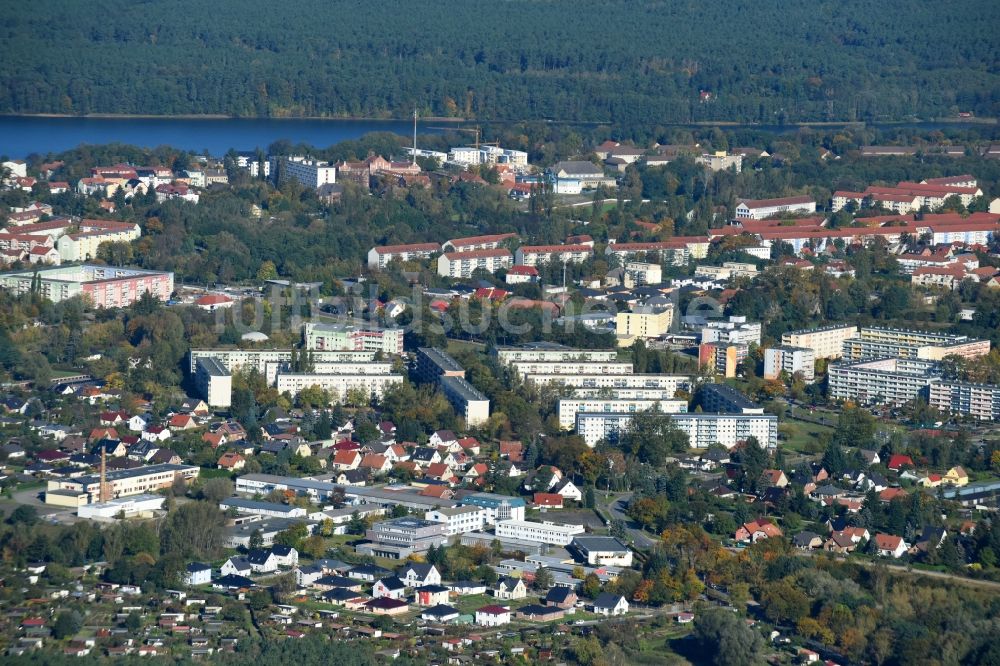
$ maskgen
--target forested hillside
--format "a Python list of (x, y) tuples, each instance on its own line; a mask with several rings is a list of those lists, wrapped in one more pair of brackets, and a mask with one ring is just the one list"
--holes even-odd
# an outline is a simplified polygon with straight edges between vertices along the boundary
[(944, 5), (923, 0), (820, 2), (816, 0), (716, 0), (712, 2), (624, 0), (384, 0), (376, 4), (357, 0), (214, 0), (103, 0), (98, 4), (69, 0), (6, 3), (0, 15), (0, 113), (229, 114), (243, 116), (407, 116), (415, 106), (427, 114), (506, 120), (543, 118), (628, 124), (709, 120), (773, 123), (812, 120), (865, 120), (952, 116), (960, 112), (1000, 116), (996, 0), (960, 0)]

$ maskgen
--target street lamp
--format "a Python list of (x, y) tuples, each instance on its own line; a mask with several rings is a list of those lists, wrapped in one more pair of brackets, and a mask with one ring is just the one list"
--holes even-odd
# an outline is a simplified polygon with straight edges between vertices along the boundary
[(609, 475), (607, 482), (606, 499), (608, 499), (610, 492), (610, 482), (613, 471), (614, 464), (614, 460), (612, 458), (608, 458)]

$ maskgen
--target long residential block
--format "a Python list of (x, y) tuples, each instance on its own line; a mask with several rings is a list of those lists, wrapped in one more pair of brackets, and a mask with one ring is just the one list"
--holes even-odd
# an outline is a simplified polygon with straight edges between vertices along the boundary
[[(212, 358), (216, 360), (230, 372), (242, 369), (254, 369), (262, 374), (266, 374), (268, 364), (281, 364), (290, 362), (294, 354), (300, 354), (300, 350), (284, 349), (250, 350), (217, 348), (219, 349), (192, 349), (189, 354), (190, 372), (195, 373), (198, 358)], [(315, 363), (362, 363), (374, 361), (377, 352), (371, 351), (341, 351), (320, 350), (308, 352), (308, 358)]]
[(557, 375), (600, 374), (619, 375), (632, 374), (633, 366), (631, 362), (603, 361), (577, 361), (555, 362), (533, 361), (519, 361), (508, 364), (521, 377), (540, 374)]
[(619, 353), (615, 350), (577, 349), (563, 347), (558, 345), (545, 346), (513, 347), (497, 347), (494, 353), (501, 364), (508, 365), (515, 362), (547, 362), (551, 363), (570, 362), (612, 362), (617, 360)]
[(511, 267), (513, 258), (509, 250), (501, 248), (456, 252), (446, 252), (438, 257), (437, 270), (439, 276), (454, 278), (470, 278), (475, 271), (482, 271), (492, 274), (501, 269)]
[(679, 414), (687, 411), (687, 401), (683, 400), (655, 399), (622, 399), (614, 398), (587, 397), (583, 398), (571, 398), (559, 399), (557, 406), (560, 429), (569, 430), (575, 427), (577, 414), (581, 412), (593, 412), (633, 414), (644, 411), (653, 410), (669, 414)]
[(586, 388), (643, 389), (657, 389), (672, 396), (679, 390), (690, 391), (692, 384), (692, 378), (687, 375), (653, 374), (622, 374), (618, 375), (600, 374), (527, 374), (523, 376), (524, 382), (537, 386), (555, 386), (581, 389)]
[(399, 355), (403, 353), (404, 333), (403, 328), (383, 328), (359, 326), (344, 324), (306, 323), (303, 328), (303, 333), (305, 348), (309, 350), (339, 350), (368, 351)]
[(832, 399), (850, 400), (866, 404), (878, 404), (901, 405), (920, 397), (927, 397), (929, 385), (934, 381), (940, 379), (934, 362), (915, 359), (885, 358), (873, 360), (852, 362), (844, 361), (830, 365), (828, 369), (829, 394)]
[(968, 358), (975, 358), (989, 353), (991, 344), (989, 340), (976, 339), (963, 335), (957, 335), (937, 332), (876, 327), (862, 327), (857, 335), (843, 342), (843, 359), (853, 361), (891, 357), (940, 361), (947, 356), (952, 355)]
[(102, 308), (126, 307), (136, 302), (147, 292), (159, 301), (167, 301), (174, 290), (174, 273), (132, 268), (84, 264), (22, 271), (0, 274), (0, 287), (16, 294), (26, 294), (34, 291), (42, 297), (57, 303), (80, 295), (90, 306)]
[[(764, 414), (728, 414), (686, 413), (670, 415), (671, 421), (688, 436), (690, 448), (707, 448), (713, 444), (719, 444), (730, 449), (752, 436), (764, 447), (773, 448), (777, 447), (777, 416)], [(580, 412), (577, 416), (576, 431), (591, 448), (602, 440), (614, 443), (631, 422), (634, 414), (622, 413)]]
[(929, 387), (929, 404), (941, 412), (958, 415), (970, 416), (983, 421), (1000, 421), (1000, 386), (992, 385), (968, 383), (949, 380), (939, 380), (931, 383)]
[(357, 392), (373, 398), (381, 398), (389, 387), (402, 384), (404, 379), (402, 375), (394, 374), (330, 374), (308, 373), (278, 373), (276, 381), (276, 388), (280, 393), (289, 392), (294, 398), (304, 389), (316, 386), (330, 393), (332, 402), (343, 402), (350, 392)]
[(811, 349), (816, 359), (840, 358), (843, 352), (843, 344), (845, 340), (856, 337), (858, 333), (858, 327), (854, 325), (835, 325), (811, 329), (806, 329), (788, 332), (782, 335), (781, 342), (783, 346), (804, 348)]

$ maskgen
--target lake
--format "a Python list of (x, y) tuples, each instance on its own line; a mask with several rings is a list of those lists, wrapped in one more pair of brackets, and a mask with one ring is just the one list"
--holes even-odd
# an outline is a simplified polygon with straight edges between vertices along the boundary
[[(34, 152), (43, 155), (67, 150), (83, 144), (97, 145), (117, 142), (145, 147), (165, 145), (200, 153), (206, 150), (212, 155), (221, 156), (231, 148), (238, 150), (266, 149), (273, 142), (282, 139), (323, 148), (373, 132), (393, 132), (409, 138), (412, 134), (412, 120), (383, 120), (187, 118), (170, 117), (154, 118), (109, 118), (0, 116), (0, 154), (19, 160)], [(909, 128), (925, 131), (933, 129), (973, 129), (995, 131), (996, 125), (967, 123), (913, 122), (909, 123), (876, 123), (867, 125), (878, 129)], [(725, 129), (751, 129), (762, 132), (785, 133), (798, 131), (801, 126), (754, 126), (724, 125)], [(428, 118), (418, 124), (420, 134), (437, 133), (442, 121)], [(695, 130), (700, 126), (686, 124), (673, 125)], [(830, 125), (816, 130), (827, 130), (847, 125)]]
[[(258, 119), (206, 118), (104, 118), (0, 116), (0, 154), (17, 159), (32, 153), (44, 154), (64, 151), (82, 144), (104, 144), (117, 142), (146, 147), (165, 145), (201, 153), (206, 150), (212, 155), (221, 156), (231, 148), (238, 150), (266, 149), (275, 140), (286, 139), (294, 143), (304, 143), (318, 147), (325, 147), (373, 132), (393, 132), (407, 137), (412, 136), (412, 121), (386, 120)], [(418, 124), (418, 129), (422, 134), (435, 132)]]

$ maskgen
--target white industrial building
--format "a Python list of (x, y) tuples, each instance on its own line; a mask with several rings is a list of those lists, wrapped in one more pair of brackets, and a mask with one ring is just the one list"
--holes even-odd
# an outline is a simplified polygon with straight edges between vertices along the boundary
[(426, 512), (424, 518), (429, 521), (446, 523), (447, 528), (447, 534), (451, 536), (480, 531), (485, 528), (487, 512), (485, 508), (470, 505), (454, 507), (442, 507)]
[(567, 525), (548, 522), (539, 522), (520, 520), (506, 520), (497, 523), (495, 529), (496, 536), (503, 539), (513, 539), (538, 542), (563, 546), (569, 545), (575, 536), (583, 534), (585, 530), (584, 525)]
[(79, 507), (77, 511), (80, 518), (106, 520), (122, 517), (126, 518), (141, 517), (152, 517), (155, 511), (162, 510), (166, 497), (162, 495), (143, 494), (127, 497), (121, 497), (104, 502), (88, 504)]
[(760, 220), (780, 214), (808, 214), (816, 212), (816, 201), (807, 195), (781, 198), (760, 200), (743, 200), (738, 204), (735, 212), (737, 219), (751, 219)]

